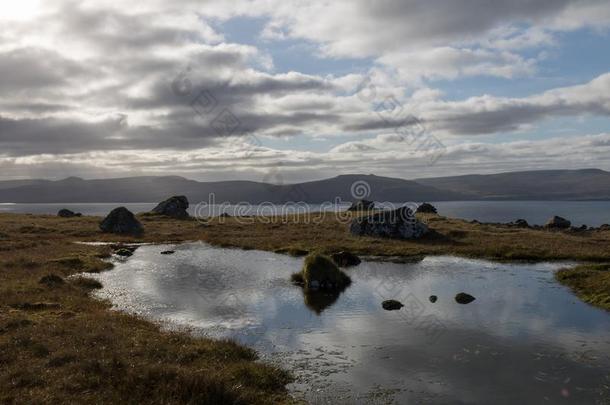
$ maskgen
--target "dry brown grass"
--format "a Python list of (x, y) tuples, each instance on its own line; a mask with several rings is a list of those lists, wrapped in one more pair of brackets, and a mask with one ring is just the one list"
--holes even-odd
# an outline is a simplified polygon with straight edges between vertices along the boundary
[(556, 278), (562, 283), (568, 286), (584, 301), (590, 304), (604, 309), (610, 311), (610, 264), (584, 264), (574, 268), (561, 270), (556, 273)]
[(291, 379), (285, 371), (256, 362), (256, 352), (231, 342), (195, 338), (185, 334), (160, 331), (159, 327), (141, 319), (109, 310), (109, 304), (91, 299), (88, 292), (97, 287), (91, 280), (69, 278), (74, 273), (108, 269), (109, 265), (99, 259), (108, 255), (107, 248), (73, 244), (75, 240), (114, 239), (97, 233), (95, 229), (98, 219), (86, 218), (65, 219), (19, 215), (0, 215), (0, 229), (3, 236), (0, 240), (0, 403), (205, 403), (216, 404), (289, 402), (284, 386)]

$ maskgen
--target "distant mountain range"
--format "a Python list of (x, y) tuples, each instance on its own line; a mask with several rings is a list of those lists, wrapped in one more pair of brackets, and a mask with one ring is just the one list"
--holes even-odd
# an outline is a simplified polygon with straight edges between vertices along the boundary
[(248, 181), (199, 182), (176, 176), (150, 177), (137, 177), (89, 180), (73, 177), (57, 181), (43, 180), (22, 180), (0, 181), (0, 203), (52, 203), (157, 202), (173, 195), (186, 195), (191, 202), (209, 201), (210, 195), (214, 194), (216, 203), (228, 202), (232, 203), (245, 202), (251, 203), (301, 201), (311, 203), (333, 202), (339, 198), (344, 202), (355, 201), (354, 195), (376, 201), (403, 202), (478, 200), (610, 200), (610, 172), (596, 169), (578, 170), (556, 170), (516, 172), (486, 175), (472, 175), (409, 180), (368, 175), (341, 175), (330, 179), (287, 185), (278, 185)]

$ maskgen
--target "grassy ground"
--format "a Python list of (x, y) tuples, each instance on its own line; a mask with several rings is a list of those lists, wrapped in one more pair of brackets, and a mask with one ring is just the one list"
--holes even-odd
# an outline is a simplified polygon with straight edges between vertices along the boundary
[[(346, 250), (362, 255), (413, 257), (432, 254), (447, 254), (501, 260), (551, 260), (568, 259), (602, 263), (610, 261), (610, 231), (554, 232), (476, 224), (430, 215), (422, 217), (435, 232), (420, 241), (399, 241), (349, 236), (347, 220), (339, 221), (331, 214), (313, 224), (305, 217), (289, 218), (287, 222), (241, 218), (212, 219), (204, 223), (194, 220), (179, 221), (151, 216), (140, 216), (146, 232), (137, 239), (99, 233), (98, 224), (101, 218), (87, 217), (66, 219), (50, 216), (0, 214), (0, 403), (146, 402), (263, 403), (289, 401), (284, 387), (290, 378), (285, 372), (255, 361), (255, 353), (234, 343), (193, 338), (183, 334), (161, 332), (158, 327), (140, 319), (108, 310), (109, 305), (89, 298), (90, 289), (100, 287), (90, 280), (74, 280), (65, 278), (76, 273), (108, 270), (108, 265), (99, 259), (108, 254), (107, 248), (74, 244), (75, 241), (156, 242), (202, 240), (217, 245), (303, 254), (315, 250), (324, 253)], [(608, 308), (608, 266), (590, 266), (562, 272), (558, 275), (559, 280), (569, 285), (586, 301)], [(51, 274), (62, 278), (46, 278), (42, 284), (40, 279)]]
[(164, 332), (149, 322), (109, 310), (109, 305), (90, 298), (89, 291), (100, 286), (94, 280), (66, 278), (75, 273), (104, 271), (110, 267), (99, 258), (108, 255), (107, 248), (82, 246), (70, 242), (81, 239), (102, 239), (95, 231), (96, 219), (85, 218), (72, 221), (52, 218), (0, 215), (0, 403), (160, 403), (203, 403), (216, 404), (289, 402), (284, 386), (290, 379), (286, 372), (257, 362), (253, 351), (231, 342), (194, 338), (185, 334)]
[(584, 301), (588, 303), (604, 309), (610, 311), (610, 264), (584, 264), (571, 269), (564, 269), (557, 272), (556, 277), (560, 282), (571, 287), (574, 292)]

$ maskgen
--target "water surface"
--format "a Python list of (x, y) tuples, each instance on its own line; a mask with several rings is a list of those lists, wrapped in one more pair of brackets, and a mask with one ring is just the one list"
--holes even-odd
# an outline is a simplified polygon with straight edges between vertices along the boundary
[[(580, 201), (576, 202), (566, 201), (454, 201), (450, 202), (433, 202), (438, 209), (440, 214), (445, 216), (485, 222), (510, 222), (520, 218), (525, 219), (531, 224), (543, 225), (550, 217), (557, 215), (567, 218), (576, 226), (586, 225), (591, 226), (599, 226), (603, 224), (610, 224), (610, 201)], [(60, 209), (65, 208), (88, 215), (105, 216), (113, 209), (123, 205), (135, 213), (151, 211), (157, 203), (62, 203), (60, 204), (0, 204), (0, 213), (23, 213), (56, 215)], [(220, 204), (204, 206), (199, 206), (193, 201), (188, 211), (194, 216), (216, 216), (225, 212), (233, 216), (240, 215), (284, 215), (295, 212), (294, 205), (285, 206), (269, 204), (263, 205), (224, 205)], [(342, 211), (349, 208), (349, 204), (326, 205), (316, 204), (300, 205), (297, 212)], [(379, 203), (381, 207), (391, 208), (413, 203)]]
[[(96, 275), (105, 286), (97, 295), (111, 300), (116, 308), (141, 315), (173, 327), (189, 327), (192, 333), (214, 337), (231, 337), (260, 351), (264, 360), (292, 369), (298, 381), (289, 387), (294, 394), (317, 403), (398, 403), (478, 404), (605, 403), (610, 396), (610, 314), (581, 303), (565, 288), (554, 282), (552, 273), (562, 264), (503, 264), (450, 257), (429, 257), (420, 262), (403, 264), (366, 262), (348, 271), (354, 283), (340, 295), (304, 296), (302, 290), (288, 281), (291, 273), (299, 270), (302, 260), (266, 252), (215, 248), (201, 242), (174, 246), (142, 246), (126, 261), (119, 262), (114, 270)], [(383, 311), (381, 301), (390, 298), (401, 300), (406, 306), (400, 311)], [(453, 296), (462, 291), (473, 294), (477, 300), (467, 305), (456, 304)], [(161, 250), (176, 250), (174, 255), (160, 255)], [(436, 304), (428, 301), (431, 294), (439, 296)]]

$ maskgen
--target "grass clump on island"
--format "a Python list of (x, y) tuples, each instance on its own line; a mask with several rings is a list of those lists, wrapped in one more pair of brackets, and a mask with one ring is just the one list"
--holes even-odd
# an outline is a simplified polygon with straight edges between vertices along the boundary
[(590, 304), (604, 309), (610, 311), (610, 263), (602, 264), (585, 264), (577, 266), (573, 268), (563, 269), (556, 273), (556, 279), (563, 284), (570, 287), (579, 298)]
[[(292, 379), (284, 370), (258, 362), (255, 351), (230, 341), (196, 338), (187, 334), (161, 330), (159, 326), (134, 316), (111, 310), (110, 303), (90, 298), (90, 292), (102, 286), (96, 279), (72, 275), (85, 272), (95, 273), (113, 267), (101, 259), (110, 255), (106, 246), (88, 246), (72, 242), (84, 240), (134, 240), (102, 234), (95, 228), (100, 218), (78, 218), (66, 219), (47, 216), (0, 215), (0, 355), (0, 403), (137, 403), (168, 404), (172, 403), (259, 404), (291, 402), (284, 386)], [(162, 238), (171, 239), (161, 230)]]
[(301, 272), (292, 274), (291, 280), (295, 283), (303, 286), (306, 291), (329, 290), (342, 290), (351, 283), (350, 277), (340, 270), (330, 257), (317, 253), (311, 253), (304, 259), (304, 263)]

